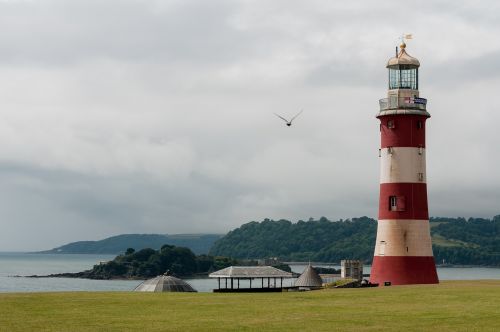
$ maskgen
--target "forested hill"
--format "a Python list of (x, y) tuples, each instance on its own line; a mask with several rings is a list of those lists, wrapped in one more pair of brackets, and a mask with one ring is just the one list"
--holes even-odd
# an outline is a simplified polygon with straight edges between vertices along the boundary
[[(277, 257), (287, 260), (338, 262), (342, 259), (362, 259), (367, 263), (371, 263), (374, 248), (376, 233), (376, 221), (367, 217), (356, 218), (333, 222), (323, 217), (319, 220), (300, 221), (295, 223), (285, 220), (274, 221), (267, 219), (261, 222), (250, 222), (230, 232), (222, 238), (216, 241), (210, 252), (211, 255), (218, 255), (249, 259), (269, 257)], [(433, 246), (436, 262), (459, 265), (483, 265), (500, 266), (500, 215), (491, 219), (471, 218), (467, 220), (460, 218), (431, 218), (431, 232), (433, 239)]]
[(267, 219), (261, 222), (250, 222), (230, 232), (215, 243), (209, 254), (249, 259), (271, 257), (277, 257), (288, 260), (306, 261), (310, 260), (315, 261), (334, 262), (350, 258), (370, 259), (373, 254), (376, 232), (376, 221), (367, 217), (355, 218), (351, 220), (332, 222), (323, 217), (319, 220), (300, 221), (296, 223), (285, 220), (274, 221)]
[(119, 254), (125, 252), (129, 247), (138, 250), (146, 248), (159, 249), (165, 244), (188, 248), (196, 254), (207, 254), (214, 242), (223, 236), (219, 234), (183, 234), (173, 235), (151, 234), (125, 234), (107, 238), (99, 241), (82, 241), (70, 243), (41, 253), (55, 253), (78, 254)]
[(99, 279), (145, 279), (160, 275), (168, 271), (174, 275), (181, 276), (188, 276), (196, 274), (203, 274), (233, 265), (237, 265), (239, 261), (224, 257), (214, 257), (206, 255), (195, 255), (190, 249), (186, 248), (169, 245), (164, 245), (158, 250), (154, 250), (150, 248), (143, 249), (136, 251), (132, 248), (128, 248), (124, 254), (119, 255), (112, 260), (95, 265), (92, 269), (75, 273), (61, 273), (44, 276), (29, 276), (32, 277), (61, 277)]
[(487, 265), (500, 266), (500, 214), (491, 219), (471, 218), (467, 220), (463, 218), (452, 219), (446, 218), (431, 218), (431, 231), (433, 242), (434, 254), (438, 263), (444, 262), (451, 264), (478, 265)]

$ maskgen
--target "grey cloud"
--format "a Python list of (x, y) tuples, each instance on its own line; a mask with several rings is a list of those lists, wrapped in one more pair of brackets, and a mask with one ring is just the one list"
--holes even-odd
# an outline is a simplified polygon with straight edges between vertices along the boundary
[(500, 50), (491, 52), (493, 51), (486, 50), (484, 53), (476, 57), (465, 59), (457, 57), (439, 63), (435, 63), (424, 70), (431, 75), (429, 83), (433, 86), (438, 85), (446, 85), (459, 86), (465, 84), (470, 84), (474, 82), (481, 82), (498, 79), (500, 78)]
[(78, 2), (56, 1), (24, 3), (24, 4), (4, 2), (0, 3), (0, 28), (10, 32), (1, 38), (0, 59), (9, 63), (37, 63), (59, 65), (85, 61), (94, 58), (105, 58), (137, 62), (163, 63), (172, 61), (206, 63), (214, 62), (221, 63), (231, 62), (236, 57), (250, 56), (255, 48), (247, 48), (247, 43), (256, 37), (237, 30), (228, 22), (236, 6), (231, 1), (219, 0), (210, 2), (196, 1), (168, 1), (163, 5), (155, 1), (147, 3), (136, 1), (96, 1)]
[[(0, 1), (0, 29), (9, 32), (0, 35), (0, 229), (0, 250), (34, 250), (57, 246), (68, 241), (100, 238), (121, 233), (224, 232), (251, 220), (287, 218), (293, 220), (324, 216), (334, 219), (365, 215), (376, 217), (378, 205), (378, 123), (374, 116), (387, 88), (385, 64), (402, 32), (413, 32), (416, 38), (407, 44), (409, 53), (421, 59), (421, 92), (429, 101), (428, 171), (431, 215), (491, 216), (496, 213), (500, 181), (496, 171), (500, 163), (496, 123), (500, 120), (494, 101), (498, 79), (498, 51), (498, 25), (492, 18), (488, 5), (472, 2), (431, 1), (414, 6), (414, 2), (311, 2), (275, 0), (262, 2), (219, 1)], [(292, 128), (285, 127), (273, 112), (291, 116), (301, 108), (306, 109)], [(412, 5), (411, 15), (403, 8)]]

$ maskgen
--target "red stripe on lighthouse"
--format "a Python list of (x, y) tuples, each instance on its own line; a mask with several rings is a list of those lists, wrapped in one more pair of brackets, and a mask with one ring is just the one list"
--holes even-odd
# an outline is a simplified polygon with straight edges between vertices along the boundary
[(420, 115), (388, 115), (386, 116), (380, 116), (379, 118), (381, 122), (380, 126), (381, 134), (381, 148), (394, 147), (425, 147), (425, 122), (428, 116)]
[(390, 282), (394, 285), (415, 284), (433, 284), (439, 282), (435, 266), (434, 256), (374, 256), (370, 278), (370, 282), (374, 283), (378, 283), (382, 285), (386, 282)]
[[(428, 220), (427, 187), (425, 183), (382, 183), (380, 186), (379, 211), (379, 220), (390, 219), (417, 219)], [(395, 197), (397, 206), (395, 208), (391, 206), (391, 197)]]

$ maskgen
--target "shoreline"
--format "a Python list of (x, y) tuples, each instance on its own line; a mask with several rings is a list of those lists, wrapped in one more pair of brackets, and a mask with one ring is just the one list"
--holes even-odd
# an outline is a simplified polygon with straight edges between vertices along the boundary
[[(69, 278), (74, 279), (97, 280), (135, 281), (146, 280), (156, 277), (155, 276), (149, 277), (143, 276), (123, 277), (119, 276), (107, 277), (97, 277), (90, 275), (91, 269), (86, 271), (71, 273), (61, 273), (45, 275), (9, 275), (8, 278), (30, 278), (34, 279), (53, 278)], [(483, 268), (500, 269), (500, 266), (467, 265), (456, 265), (448, 264), (442, 265), (436, 265), (436, 268), (467, 268), (465, 269)], [(208, 279), (209, 273), (199, 273), (201, 274), (185, 275), (178, 275), (177, 278), (188, 279)], [(300, 262), (294, 262), (290, 265), (335, 265), (337, 264), (325, 263), (316, 264), (318, 263)], [(481, 281), (486, 279), (477, 279)]]
[[(105, 278), (89, 276), (84, 273), (91, 272), (90, 271), (85, 271), (73, 273), (61, 273), (45, 275), (11, 275), (6, 277), (15, 278), (30, 278), (34, 279), (53, 278), (68, 278), (75, 279), (98, 280), (114, 280), (133, 281), (148, 280), (157, 276), (149, 277), (141, 277), (137, 276), (131, 277), (113, 277)], [(186, 275), (177, 277), (185, 279), (201, 279), (208, 278), (208, 273), (202, 273), (204, 274)]]

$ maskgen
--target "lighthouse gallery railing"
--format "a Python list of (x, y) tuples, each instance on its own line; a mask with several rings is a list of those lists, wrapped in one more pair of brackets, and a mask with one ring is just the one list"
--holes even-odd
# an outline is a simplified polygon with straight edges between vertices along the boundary
[(403, 108), (404, 109), (411, 109), (426, 110), (427, 99), (423, 98), (411, 97), (400, 97), (402, 98), (394, 97), (389, 98), (384, 98), (379, 100), (380, 107), (380, 111)]

